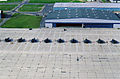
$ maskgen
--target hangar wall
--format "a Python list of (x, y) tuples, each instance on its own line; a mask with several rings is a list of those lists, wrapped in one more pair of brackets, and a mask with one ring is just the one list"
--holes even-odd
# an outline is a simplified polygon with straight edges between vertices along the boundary
[(76, 19), (53, 19), (55, 20), (51, 19), (52, 20), (48, 19), (50, 20), (45, 20), (45, 27), (52, 28), (52, 27), (56, 27), (57, 23), (58, 24), (62, 26), (61, 24), (63, 24), (64, 27), (66, 23), (66, 26), (69, 26), (70, 23), (72, 27), (72, 25), (75, 26), (77, 25), (81, 27), (80, 24), (82, 24), (82, 27), (85, 28), (120, 28), (120, 21), (118, 20), (108, 20), (96, 19), (82, 18), (78, 18)]
[[(60, 23), (55, 23), (53, 22), (53, 23), (45, 23), (45, 27), (47, 27), (47, 28), (60, 27), (59, 25), (61, 25), (61, 26), (65, 26), (65, 25), (68, 26), (69, 24), (70, 26), (76, 27), (76, 25), (79, 25), (77, 27), (81, 27), (81, 28), (120, 28), (120, 23), (119, 24), (114, 24), (114, 23), (107, 23), (107, 24), (106, 23), (81, 23), (81, 26), (80, 23), (79, 24), (78, 23), (73, 23), (76, 24), (76, 25), (74, 25), (72, 24), (70, 25), (70, 23), (61, 23), (61, 24)], [(63, 25), (62, 24), (63, 24)], [(58, 25), (58, 26), (57, 26)]]

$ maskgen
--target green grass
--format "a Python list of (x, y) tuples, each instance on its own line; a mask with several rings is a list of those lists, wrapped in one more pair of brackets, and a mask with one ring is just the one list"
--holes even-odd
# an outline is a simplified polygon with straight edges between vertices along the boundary
[(9, 3), (20, 2), (24, 0), (9, 0), (7, 1), (0, 1), (0, 3)]
[(11, 10), (17, 6), (18, 5), (0, 5), (0, 10), (7, 11), (7, 10)]
[(0, 26), (3, 28), (36, 28), (40, 27), (40, 22), (42, 18), (42, 16), (37, 16), (25, 15), (17, 13), (13, 15), (11, 19), (7, 21), (4, 25)]
[(103, 3), (111, 3), (111, 2), (106, 0), (102, 0)]
[(44, 5), (25, 5), (19, 9), (19, 11), (24, 12), (33, 12), (40, 11)]
[[(30, 0), (30, 3), (80, 2), (77, 0), (76, 1), (72, 1), (72, 0)], [(81, 1), (80, 1), (81, 2)]]
[(0, 24), (3, 20), (4, 19), (0, 19)]
[(106, 1), (107, 0), (103, 0), (101, 1), (105, 3)]

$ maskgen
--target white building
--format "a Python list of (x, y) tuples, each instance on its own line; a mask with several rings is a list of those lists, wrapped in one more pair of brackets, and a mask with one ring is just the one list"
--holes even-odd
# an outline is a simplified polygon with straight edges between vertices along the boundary
[(6, 0), (0, 0), (1, 1), (8, 1)]
[(1, 9), (0, 11), (0, 20), (1, 18)]
[[(115, 3), (116, 1), (115, 0), (111, 0), (109, 1)], [(120, 0), (119, 0), (116, 2), (120, 3)]]

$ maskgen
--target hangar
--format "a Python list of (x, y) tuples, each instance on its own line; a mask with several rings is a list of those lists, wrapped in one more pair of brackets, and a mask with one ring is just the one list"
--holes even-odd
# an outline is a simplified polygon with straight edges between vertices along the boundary
[(45, 27), (50, 27), (48, 28), (55, 27), (59, 27), (66, 26), (71, 27), (69, 26), (74, 27), (89, 28), (120, 28), (120, 19), (119, 15), (112, 12), (113, 11), (105, 10), (101, 10), (89, 9), (78, 8), (74, 9), (67, 9), (59, 10), (55, 10), (47, 15), (45, 22)]

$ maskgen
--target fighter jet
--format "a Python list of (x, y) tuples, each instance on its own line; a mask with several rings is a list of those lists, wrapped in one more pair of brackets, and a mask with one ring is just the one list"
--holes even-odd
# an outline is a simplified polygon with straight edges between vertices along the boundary
[(73, 39), (70, 40), (71, 43), (78, 43), (78, 40), (77, 40), (73, 38)]
[(87, 43), (92, 43), (90, 40), (86, 39), (82, 42), (89, 44)]
[(79, 61), (79, 58), (77, 56), (77, 61)]
[(31, 38), (31, 43), (35, 43), (39, 41), (38, 39), (33, 38), (32, 40)]
[(64, 31), (67, 31), (67, 29), (64, 29)]
[(60, 38), (60, 39), (57, 40), (58, 43), (64, 43), (65, 41), (64, 40)]
[(16, 41), (21, 42), (26, 42), (26, 40), (22, 38), (20, 38)]
[(100, 44), (106, 43), (105, 42), (105, 41), (100, 39), (99, 39), (96, 41)]
[(53, 41), (51, 40), (47, 38), (47, 39), (44, 40), (45, 43), (51, 43)]
[(32, 30), (32, 28), (29, 28), (29, 30)]
[(112, 44), (118, 44), (119, 42), (117, 40), (113, 39), (110, 41)]
[(5, 42), (10, 42), (14, 40), (12, 39), (8, 37), (9, 38), (5, 38)]

